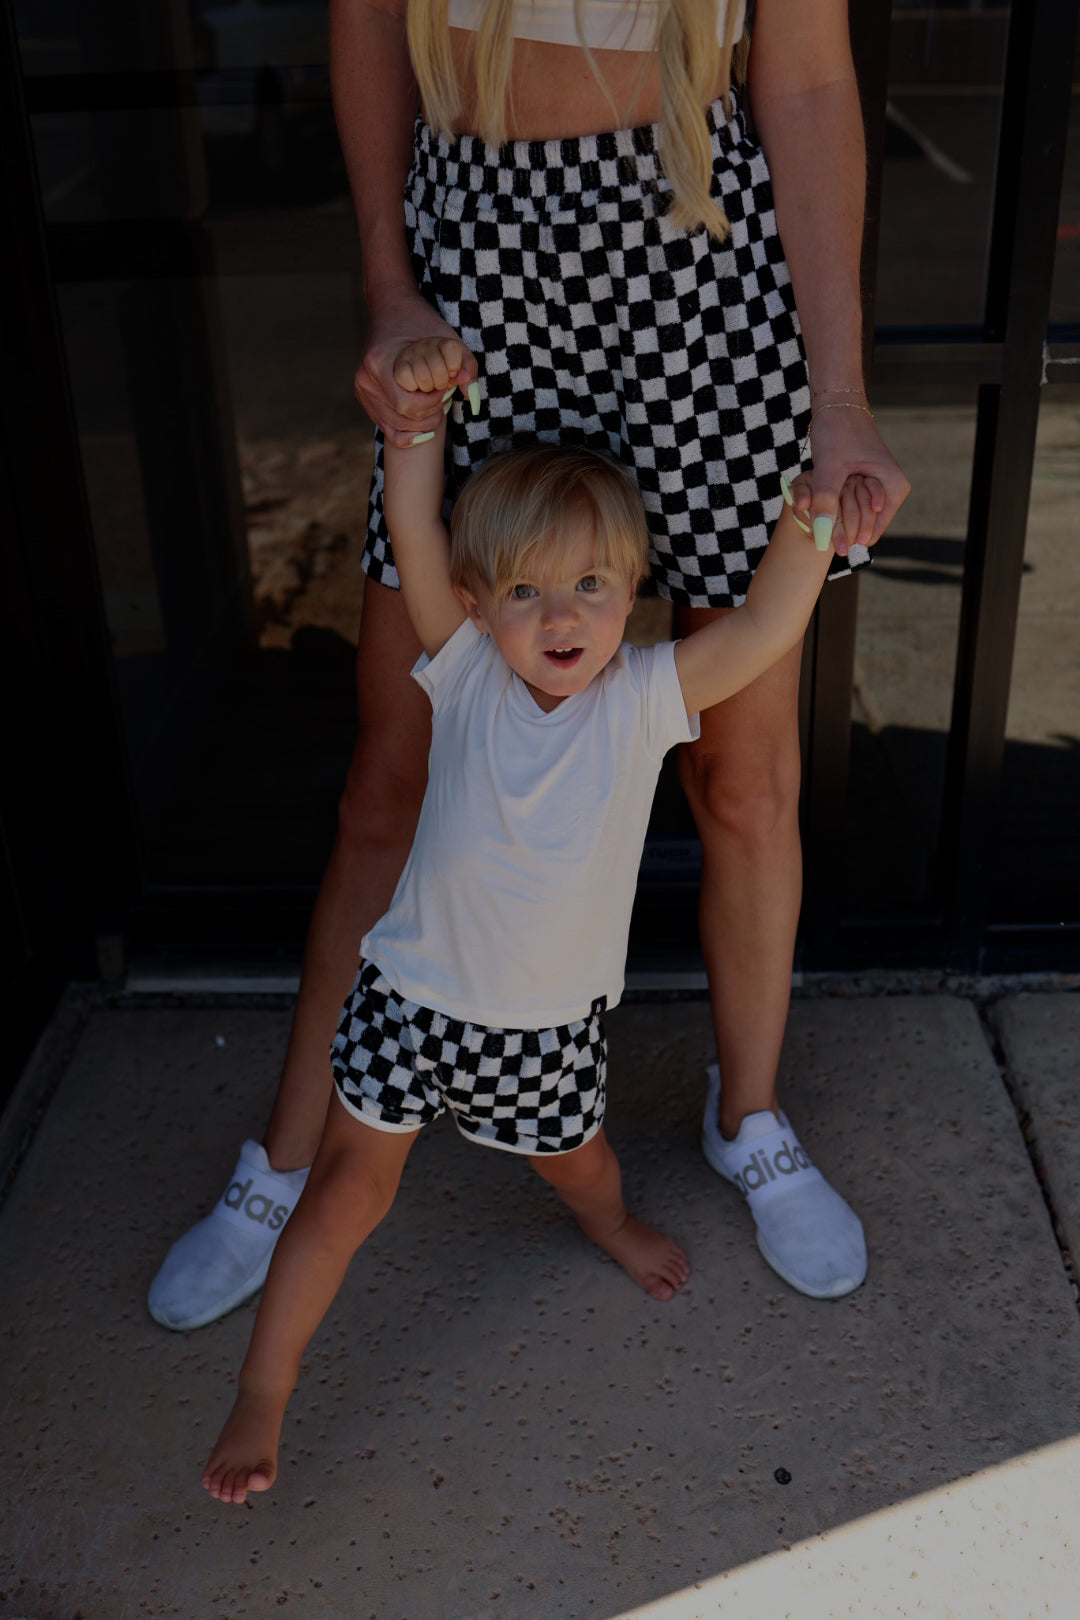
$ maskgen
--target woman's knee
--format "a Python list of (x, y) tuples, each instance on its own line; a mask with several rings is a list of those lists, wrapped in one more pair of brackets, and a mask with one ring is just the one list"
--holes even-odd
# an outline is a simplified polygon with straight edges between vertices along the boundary
[(800, 784), (800, 762), (797, 739), (777, 739), (772, 746), (762, 745), (743, 757), (699, 745), (682, 749), (679, 762), (680, 779), (703, 838), (711, 829), (750, 845), (772, 846), (777, 838), (797, 833)]
[[(802, 653), (797, 646), (755, 681), (724, 702), (701, 713), (699, 740), (679, 749), (679, 774), (703, 842), (712, 834), (732, 837), (745, 845), (760, 845), (763, 851), (776, 848), (776, 840), (797, 836), (801, 767), (798, 716), (798, 695)], [(677, 634), (690, 634), (718, 615), (714, 611), (679, 609), (676, 620)]]
[(381, 726), (361, 727), (338, 807), (338, 827), (341, 838), (352, 847), (394, 847), (411, 844), (425, 789), (427, 774), (427, 751), (424, 738), (411, 739), (408, 732)]
[(409, 675), (420, 649), (399, 592), (369, 581), (365, 589), (356, 660), (358, 733), (338, 811), (339, 834), (350, 847), (409, 847), (426, 785), (431, 729), (430, 702)]

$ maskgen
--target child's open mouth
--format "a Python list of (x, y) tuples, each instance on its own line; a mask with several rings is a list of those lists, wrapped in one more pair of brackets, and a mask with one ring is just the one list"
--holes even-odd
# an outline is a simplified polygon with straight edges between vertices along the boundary
[(582, 649), (577, 647), (570, 648), (558, 648), (546, 650), (544, 656), (553, 662), (562, 665), (572, 665), (582, 656)]

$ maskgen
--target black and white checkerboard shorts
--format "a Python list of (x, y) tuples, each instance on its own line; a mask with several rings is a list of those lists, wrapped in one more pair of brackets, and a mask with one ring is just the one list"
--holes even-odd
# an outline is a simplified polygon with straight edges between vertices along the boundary
[[(637, 477), (650, 526), (652, 576), (659, 593), (677, 603), (703, 607), (739, 604), (781, 512), (780, 474), (795, 475), (809, 421), (808, 379), (793, 294), (777, 229), (766, 160), (738, 110), (717, 102), (709, 111), (714, 157), (714, 189), (731, 223), (731, 237), (719, 245), (702, 229), (690, 234), (671, 228), (664, 215), (670, 187), (659, 166), (655, 126), (570, 139), (488, 145), (471, 135), (447, 139), (419, 122), (405, 198), (406, 226), (419, 288), (479, 358), (482, 407), (476, 419), (458, 395), (449, 420), (448, 489), (451, 500), (469, 473), (494, 451), (531, 440), (591, 444), (620, 458)], [(383, 516), (381, 435), (377, 435), (364, 566), (372, 580), (398, 587)], [(848, 571), (848, 560), (837, 558), (832, 571)]]
[(599, 1004), (586, 1019), (547, 1029), (516, 1030), (480, 1026), (434, 1011), (397, 995), (373, 962), (363, 962), (346, 1002), (330, 1053), (338, 1096), (349, 1111), (370, 1126), (387, 1131), (414, 1132), (449, 1108), (461, 1134), (479, 1143), (527, 1155), (566, 1153), (585, 1144), (601, 1127), (605, 1107), (606, 1043)]

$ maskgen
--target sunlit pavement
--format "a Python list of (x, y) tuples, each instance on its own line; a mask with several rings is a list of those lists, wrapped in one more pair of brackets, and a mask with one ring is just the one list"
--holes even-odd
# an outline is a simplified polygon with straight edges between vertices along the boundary
[(1080, 1474), (1080, 1440), (1072, 1438), (898, 1505), (631, 1612), (639, 1620), (710, 1620), (715, 1615), (764, 1616), (931, 1615), (937, 1620), (970, 1620), (974, 1616), (1069, 1616), (1075, 1612), (1078, 1565), (1076, 1493)]

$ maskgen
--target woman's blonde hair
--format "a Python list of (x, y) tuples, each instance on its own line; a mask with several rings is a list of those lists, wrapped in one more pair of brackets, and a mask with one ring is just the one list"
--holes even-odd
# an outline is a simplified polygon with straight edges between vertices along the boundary
[(633, 476), (610, 456), (585, 448), (539, 444), (494, 455), (470, 477), (455, 505), (451, 521), (451, 580), (473, 591), (481, 583), (496, 603), (506, 599), (515, 583), (535, 582), (560, 564), (580, 537), (582, 517), (591, 522), (595, 547), (594, 564), (635, 585), (648, 569), (649, 536), (639, 492)]
[[(711, 194), (713, 160), (710, 135), (704, 112), (720, 74), (721, 94), (727, 100), (733, 80), (743, 82), (749, 43), (745, 30), (738, 43), (733, 39), (739, 0), (727, 0), (723, 43), (716, 38), (717, 0), (659, 0), (654, 48), (659, 58), (661, 87), (660, 156), (673, 193), (668, 217), (676, 228), (691, 230), (703, 226), (720, 241), (728, 237), (729, 224), (721, 206)], [(450, 44), (447, 0), (408, 0), (407, 23), (410, 54), (428, 124), (444, 133), (453, 134), (461, 100)], [(487, 0), (474, 50), (478, 134), (491, 144), (499, 145), (506, 136), (508, 89), (513, 48), (514, 0)], [(582, 12), (587, 0), (574, 0), (578, 36), (583, 40)]]

